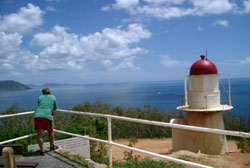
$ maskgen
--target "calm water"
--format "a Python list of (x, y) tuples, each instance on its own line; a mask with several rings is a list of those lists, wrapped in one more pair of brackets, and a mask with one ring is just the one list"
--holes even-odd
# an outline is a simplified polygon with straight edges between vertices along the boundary
[[(163, 81), (161, 82), (143, 82), (133, 83), (99, 84), (93, 84), (77, 86), (50, 87), (52, 93), (56, 96), (59, 109), (60, 108), (70, 108), (85, 101), (93, 102), (98, 101), (112, 105), (119, 105), (123, 107), (142, 107), (147, 104), (168, 111), (176, 111), (176, 107), (183, 104), (183, 98), (184, 90), (183, 81)], [(13, 104), (17, 104), (19, 108), (26, 110), (32, 110), (36, 109), (37, 101), (38, 96), (41, 94), (41, 88), (39, 87), (30, 90), (20, 91), (0, 91), (0, 113), (4, 111)], [(250, 103), (250, 79), (231, 79), (232, 103), (235, 108), (231, 111), (234, 113), (246, 117), (250, 117), (250, 111), (248, 107)], [(228, 104), (228, 98), (227, 94), (228, 90), (228, 84), (226, 80), (221, 80), (220, 89), (222, 93), (222, 104)]]

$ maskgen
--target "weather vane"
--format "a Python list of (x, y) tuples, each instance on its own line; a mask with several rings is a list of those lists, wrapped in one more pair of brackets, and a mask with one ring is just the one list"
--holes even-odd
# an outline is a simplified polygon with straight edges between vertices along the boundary
[(206, 61), (207, 59), (207, 48), (206, 50)]
[(207, 55), (207, 48), (206, 51), (206, 60), (208, 60)]

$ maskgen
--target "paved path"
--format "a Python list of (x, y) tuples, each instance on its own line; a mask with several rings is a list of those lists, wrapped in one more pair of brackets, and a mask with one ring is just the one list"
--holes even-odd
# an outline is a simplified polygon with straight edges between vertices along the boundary
[(78, 168), (83, 167), (76, 163), (58, 154), (53, 151), (52, 151), (45, 153), (45, 156), (40, 156), (38, 151), (37, 154), (33, 156), (17, 157), (16, 156), (16, 161), (22, 161), (37, 162), (39, 163), (38, 168)]
[[(90, 149), (89, 140), (83, 138), (75, 137), (73, 138), (69, 138), (55, 141), (55, 145), (59, 146), (65, 149), (70, 152), (81, 155), (82, 156), (87, 159), (90, 159)], [(35, 151), (40, 150), (38, 144), (28, 145), (28, 151)], [(49, 148), (50, 146), (49, 142), (45, 142), (44, 144), (44, 148)]]

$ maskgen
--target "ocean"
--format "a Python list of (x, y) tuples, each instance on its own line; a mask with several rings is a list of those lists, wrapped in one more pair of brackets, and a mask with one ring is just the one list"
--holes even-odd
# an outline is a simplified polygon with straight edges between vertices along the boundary
[[(57, 100), (58, 108), (63, 109), (70, 109), (76, 105), (80, 104), (86, 101), (92, 102), (98, 101), (115, 106), (128, 107), (144, 107), (144, 105), (149, 105), (154, 108), (162, 109), (168, 112), (176, 111), (176, 107), (184, 104), (184, 81), (155, 81), (153, 82), (145, 82), (123, 83), (97, 84), (75, 85), (64, 86), (50, 87), (51, 93), (56, 96)], [(36, 87), (32, 89), (20, 91), (0, 91), (0, 114), (14, 104), (17, 104), (20, 109), (27, 111), (36, 109), (37, 105), (37, 99), (41, 93), (41, 87)], [(250, 78), (242, 78), (240, 79), (231, 79), (232, 104), (234, 108), (230, 112), (244, 117), (250, 117), (250, 111), (249, 107), (250, 101)], [(228, 81), (224, 79), (220, 80), (221, 100), (221, 104), (229, 104), (228, 97)]]

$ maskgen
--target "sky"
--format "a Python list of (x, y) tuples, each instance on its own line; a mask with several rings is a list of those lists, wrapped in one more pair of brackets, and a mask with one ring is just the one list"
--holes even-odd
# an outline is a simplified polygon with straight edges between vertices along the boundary
[(250, 78), (250, 0), (38, 0), (0, 0), (0, 80), (14, 80), (28, 84), (61, 83), (79, 84), (90, 83), (102, 83), (125, 82), (180, 80), (189, 73), (189, 69), (194, 62), (200, 59), (200, 55), (206, 53), (209, 60), (215, 63), (222, 78), (230, 74), (232, 78)]

